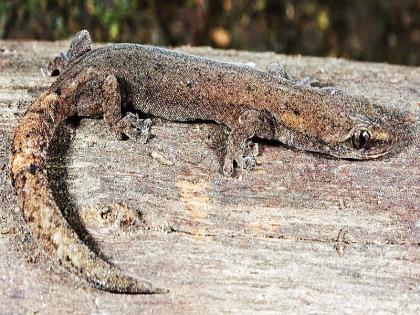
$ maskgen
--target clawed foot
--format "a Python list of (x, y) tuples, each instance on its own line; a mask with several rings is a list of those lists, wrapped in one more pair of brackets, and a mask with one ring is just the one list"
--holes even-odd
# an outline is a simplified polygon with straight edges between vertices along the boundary
[(141, 119), (136, 115), (132, 113), (127, 113), (126, 116), (121, 119), (119, 123), (121, 131), (127, 136), (137, 142), (143, 143), (147, 142), (150, 136), (150, 129), (152, 122), (149, 118), (145, 119)]
[(245, 144), (244, 155), (245, 156), (257, 157), (258, 156), (260, 152), (259, 151), (259, 147), (258, 143), (255, 143), (251, 141), (247, 141), (246, 146)]
[(258, 144), (248, 141), (245, 147), (242, 152), (238, 152), (237, 154), (227, 154), (225, 158), (223, 168), (223, 172), (224, 176), (229, 177), (233, 176), (234, 172), (234, 162), (236, 162), (237, 168), (247, 170), (251, 170), (256, 167), (256, 162), (255, 157), (258, 156), (259, 152)]
[(238, 118), (237, 124), (231, 131), (227, 140), (227, 145), (226, 156), (224, 160), (223, 170), (224, 176), (232, 176), (234, 172), (234, 162), (236, 162), (238, 168), (249, 170), (256, 166), (255, 158), (258, 154), (258, 145), (251, 142), (249, 140), (255, 137), (267, 139), (273, 139), (275, 135), (274, 120), (270, 113), (249, 109), (243, 112)]

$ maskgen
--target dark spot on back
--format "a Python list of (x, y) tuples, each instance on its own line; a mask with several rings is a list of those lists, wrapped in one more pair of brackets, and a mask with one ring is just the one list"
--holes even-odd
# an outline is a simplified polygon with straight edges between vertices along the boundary
[(38, 169), (38, 167), (36, 165), (32, 164), (31, 163), (29, 167), (29, 171), (31, 174), (35, 174), (35, 173)]
[(159, 71), (163, 69), (163, 65), (160, 63), (156, 63), (154, 67), (155, 70), (158, 71)]
[(35, 220), (34, 216), (31, 214), (27, 217), (27, 221), (30, 223), (33, 223)]

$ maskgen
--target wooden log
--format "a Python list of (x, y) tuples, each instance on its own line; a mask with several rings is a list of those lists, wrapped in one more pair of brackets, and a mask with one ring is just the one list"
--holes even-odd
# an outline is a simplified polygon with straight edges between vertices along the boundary
[(184, 124), (155, 119), (152, 132), (155, 136), (145, 145), (115, 140), (100, 120), (83, 119), (77, 127), (66, 123), (57, 133), (49, 156), (49, 176), (57, 198), (67, 218), (91, 246), (126, 272), (147, 278), (170, 290), (169, 294), (149, 296), (112, 294), (93, 289), (70, 274), (47, 256), (31, 237), (19, 211), (7, 175), (9, 147), (14, 127), (32, 100), (55, 79), (42, 77), (39, 68), (59, 52), (67, 49), (68, 42), (0, 41), (0, 252), (0, 314), (40, 313), (110, 314), (165, 313), (193, 314), (200, 313), (252, 313), (260, 311), (270, 313), (420, 313), (419, 117), (420, 85), (420, 68), (373, 63), (363, 63), (331, 58), (318, 58), (247, 52), (214, 50), (209, 48), (181, 47), (180, 50), (225, 61), (252, 62), (262, 69), (270, 62), (283, 63), (294, 78), (308, 77), (324, 84), (333, 84), (356, 95), (362, 95), (390, 109), (403, 113), (396, 126), (403, 137), (395, 153), (378, 160), (359, 162), (332, 159), (319, 155), (296, 151), (277, 144), (262, 143), (263, 152), (254, 171), (241, 173), (234, 179), (224, 178), (220, 172), (218, 139), (225, 137), (224, 130), (212, 124)]

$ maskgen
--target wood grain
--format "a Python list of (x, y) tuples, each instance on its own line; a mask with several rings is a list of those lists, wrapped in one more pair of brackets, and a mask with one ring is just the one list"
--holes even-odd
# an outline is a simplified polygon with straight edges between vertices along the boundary
[(256, 169), (232, 179), (223, 178), (220, 172), (218, 141), (225, 136), (224, 130), (212, 124), (183, 124), (154, 119), (153, 137), (146, 146), (115, 140), (100, 120), (83, 119), (78, 126), (67, 123), (57, 133), (49, 156), (50, 179), (66, 217), (92, 247), (126, 272), (148, 278), (171, 290), (169, 294), (153, 296), (116, 295), (93, 289), (71, 275), (43, 253), (32, 239), (18, 210), (7, 175), (8, 151), (14, 127), (31, 101), (54, 81), (41, 75), (39, 67), (67, 46), (67, 42), (0, 41), (0, 314), (68, 314), (207, 313), (385, 313), (418, 314), (420, 310), (419, 112), (420, 94), (420, 68), (370, 63), (361, 63), (331, 58), (318, 58), (185, 47), (181, 50), (225, 61), (253, 62), (262, 69), (270, 62), (282, 62), (295, 78), (308, 76), (324, 84), (332, 84), (358, 95), (363, 95), (393, 111), (402, 113), (395, 125), (402, 137), (396, 152), (380, 160), (360, 162), (338, 160), (293, 150), (277, 144), (261, 143), (263, 150)]

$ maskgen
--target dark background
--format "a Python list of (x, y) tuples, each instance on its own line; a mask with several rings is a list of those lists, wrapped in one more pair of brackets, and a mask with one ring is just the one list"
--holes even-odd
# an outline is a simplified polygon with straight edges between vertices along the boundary
[(90, 30), (94, 41), (134, 42), (168, 46), (185, 45), (209, 45), (214, 47), (252, 50), (257, 51), (274, 51), (279, 53), (342, 57), (359, 60), (378, 61), (401, 64), (420, 65), (420, 0), (323, 0), (294, 1), (268, 0), (180, 0), (174, 1), (154, 0), (104, 0), (60, 0), (56, 1), (40, 0), (0, 1), (0, 38), (19, 39), (38, 39), (53, 40), (69, 38), (82, 28)]

